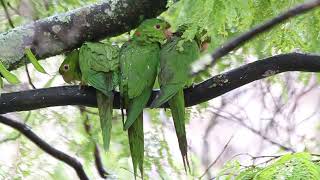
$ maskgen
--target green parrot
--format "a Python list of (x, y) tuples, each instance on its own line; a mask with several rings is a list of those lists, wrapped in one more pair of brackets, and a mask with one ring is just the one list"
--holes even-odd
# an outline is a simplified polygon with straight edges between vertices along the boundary
[[(190, 170), (187, 152), (187, 143), (185, 127), (185, 107), (184, 94), (183, 89), (186, 87), (191, 85), (192, 80), (189, 76), (190, 65), (199, 58), (200, 54), (200, 50), (197, 42), (193, 40), (191, 41), (185, 40), (177, 36), (173, 36), (166, 44), (164, 44), (160, 52), (160, 71), (158, 77), (159, 82), (160, 86), (160, 92), (158, 96), (154, 99), (151, 105), (151, 108), (155, 108), (159, 107), (166, 102), (168, 102), (172, 115), (182, 157), (185, 169), (187, 170), (186, 166), (188, 166)], [(183, 41), (183, 43), (178, 43)]]
[(103, 141), (104, 149), (107, 150), (109, 149), (110, 140), (111, 136), (112, 120), (113, 102), (113, 94), (112, 90), (117, 86), (117, 75), (119, 67), (119, 47), (102, 43), (93, 43), (87, 42), (81, 46), (80, 50), (75, 50), (70, 53), (63, 62), (59, 68), (59, 72), (67, 83), (74, 81), (81, 81), (81, 85), (88, 84), (92, 86), (98, 90), (96, 94), (101, 126)]
[(124, 124), (124, 130), (128, 130), (129, 142), (135, 176), (136, 178), (137, 173), (138, 166), (142, 177), (143, 177), (144, 144), (143, 123), (143, 110), (149, 100), (156, 77), (160, 58), (159, 56), (160, 48), (160, 44), (164, 43), (166, 39), (166, 34), (169, 24), (162, 20), (158, 19), (149, 19), (142, 22), (140, 26), (136, 30), (131, 40), (126, 43), (121, 47), (120, 54), (120, 93), (123, 100), (123, 104), (127, 114), (127, 118)]

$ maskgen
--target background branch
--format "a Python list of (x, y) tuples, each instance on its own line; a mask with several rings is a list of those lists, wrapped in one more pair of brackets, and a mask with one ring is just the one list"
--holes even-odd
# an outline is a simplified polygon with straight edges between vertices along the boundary
[(0, 123), (4, 124), (13, 128), (18, 131), (25, 136), (34, 143), (41, 149), (55, 158), (61, 161), (62, 161), (72, 167), (76, 172), (78, 176), (81, 180), (89, 180), (83, 168), (81, 163), (76, 159), (68, 155), (63, 152), (56, 149), (36, 135), (26, 124), (13, 120), (3, 116), (0, 116)]
[[(93, 152), (95, 164), (97, 170), (101, 178), (107, 178), (108, 175), (110, 175), (105, 169), (103, 165), (102, 160), (100, 153), (100, 151), (98, 143), (94, 143), (94, 148)], [(79, 108), (80, 112), (84, 119), (83, 124), (86, 132), (89, 136), (91, 141), (94, 141), (94, 139), (92, 139), (91, 126), (89, 117), (86, 112), (86, 108), (83, 106), (79, 106)]]
[[(320, 56), (307, 54), (295, 53), (289, 53), (275, 56), (253, 62), (230, 71), (220, 74), (192, 87), (185, 89), (185, 94), (186, 106), (193, 106), (205, 102), (251, 82), (271, 76), (280, 73), (289, 71), (318, 72), (320, 71)], [(31, 110), (53, 106), (80, 105), (96, 107), (95, 89), (91, 87), (86, 87), (80, 90), (79, 86), (63, 86), (59, 87), (55, 87), (33, 90), (1, 94), (0, 101), (0, 114), (11, 112)], [(115, 92), (114, 108), (119, 108), (119, 93)], [(158, 92), (158, 90), (154, 90), (149, 102), (150, 103), (154, 99)], [(167, 107), (166, 103), (163, 107)]]
[(24, 56), (24, 49), (29, 46), (39, 59), (57, 55), (80, 46), (86, 41), (97, 41), (112, 36), (118, 35), (134, 28), (144, 19), (155, 17), (165, 10), (167, 2), (166, 0), (108, 0), (101, 3), (87, 6), (62, 14), (39, 20), (32, 23), (21, 26), (0, 34), (0, 58), (3, 64), (11, 70), (23, 65), (21, 60)]

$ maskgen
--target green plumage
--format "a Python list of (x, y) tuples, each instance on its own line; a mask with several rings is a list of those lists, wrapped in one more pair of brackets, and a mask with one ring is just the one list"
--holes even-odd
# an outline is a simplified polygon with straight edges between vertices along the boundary
[(191, 81), (189, 76), (189, 72), (190, 66), (194, 61), (198, 59), (200, 55), (200, 51), (198, 45), (195, 41), (187, 41), (182, 44), (183, 51), (178, 51), (178, 45), (181, 38), (177, 37), (173, 37), (172, 39), (163, 46), (160, 52), (160, 71), (158, 76), (159, 80), (160, 88), (160, 93), (152, 103), (151, 107), (155, 108), (160, 106), (168, 101), (171, 111), (173, 119), (177, 137), (179, 142), (179, 146), (183, 160), (185, 168), (189, 165), (188, 161), (187, 148), (187, 142), (185, 128), (185, 106), (183, 88), (189, 86)]
[(143, 122), (143, 114), (141, 113), (134, 123), (132, 125), (128, 130), (128, 134), (130, 150), (132, 159), (133, 167), (135, 175), (136, 177), (137, 172), (137, 168), (139, 168), (141, 175), (142, 179), (143, 177), (143, 170), (144, 150), (144, 141)]
[(99, 111), (100, 121), (102, 133), (104, 148), (106, 150), (110, 149), (109, 148), (111, 136), (112, 121), (113, 101), (113, 94), (112, 90), (114, 89), (113, 78), (113, 72), (118, 68), (119, 62), (118, 56), (119, 54), (119, 48), (116, 46), (109, 45), (101, 43), (86, 43), (80, 48), (79, 57), (79, 63), (82, 74), (82, 82), (87, 83), (94, 87), (97, 91), (97, 102)]
[(146, 45), (142, 45), (137, 42), (133, 41), (127, 44), (121, 49), (120, 53), (121, 83), (120, 90), (123, 97), (128, 98), (128, 102), (130, 107), (124, 127), (125, 131), (128, 129), (143, 110), (149, 99), (154, 83), (157, 73), (157, 69), (159, 62), (159, 56), (160, 48), (157, 43), (153, 43)]
[(79, 51), (76, 50), (69, 54), (65, 60), (62, 64), (59, 70), (60, 74), (62, 74), (65, 81), (67, 82), (71, 82), (76, 80), (80, 80), (82, 84), (88, 84), (94, 87), (97, 91), (97, 101), (99, 112), (102, 134), (104, 147), (105, 151), (109, 149), (110, 140), (111, 136), (112, 120), (113, 102), (113, 90), (117, 84), (116, 76), (113, 75), (116, 74), (119, 67), (119, 47), (101, 43), (89, 43), (89, 42), (82, 45)]
[(149, 100), (157, 73), (157, 70), (159, 62), (160, 43), (164, 42), (165, 38), (165, 30), (168, 26), (167, 22), (157, 19), (150, 19), (143, 22), (137, 29), (132, 39), (123, 45), (120, 51), (120, 67), (121, 73), (120, 88), (120, 92), (123, 99), (127, 114), (127, 118), (123, 128), (128, 131), (129, 141), (135, 177), (137, 173), (137, 167), (139, 167), (142, 178), (143, 176), (143, 160), (144, 156), (143, 129), (143, 110)]

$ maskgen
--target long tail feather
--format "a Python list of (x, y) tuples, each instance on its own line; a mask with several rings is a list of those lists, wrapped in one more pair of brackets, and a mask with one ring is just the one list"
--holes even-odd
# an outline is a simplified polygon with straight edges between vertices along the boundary
[(141, 174), (142, 180), (143, 178), (143, 171), (144, 151), (144, 142), (143, 123), (143, 114), (142, 112), (139, 116), (130, 127), (128, 130), (128, 135), (129, 139), (130, 149), (132, 160), (134, 171), (135, 179), (137, 175), (137, 168), (139, 168)]
[(179, 90), (168, 102), (170, 107), (173, 119), (177, 137), (178, 138), (179, 146), (183, 161), (185, 170), (187, 173), (187, 166), (190, 172), (190, 169), (187, 151), (188, 150), (187, 143), (185, 127), (185, 108), (184, 95), (183, 90)]
[(152, 108), (157, 108), (159, 107), (173, 97), (179, 89), (183, 88), (184, 87), (180, 84), (177, 84), (173, 85), (169, 85), (162, 87), (161, 88), (160, 92), (157, 96), (153, 101), (150, 106)]
[(130, 100), (131, 102), (129, 105), (129, 110), (127, 115), (127, 119), (124, 125), (124, 130), (127, 130), (134, 122), (143, 111), (143, 110), (147, 103), (151, 95), (151, 90), (149, 89), (145, 89), (140, 96), (133, 98), (135, 99)]
[(103, 94), (99, 91), (97, 91), (97, 101), (100, 119), (101, 129), (102, 130), (103, 144), (104, 149), (107, 151), (109, 150), (110, 141), (111, 137), (112, 121), (113, 102), (113, 94), (111, 94), (108, 96), (107, 96)]

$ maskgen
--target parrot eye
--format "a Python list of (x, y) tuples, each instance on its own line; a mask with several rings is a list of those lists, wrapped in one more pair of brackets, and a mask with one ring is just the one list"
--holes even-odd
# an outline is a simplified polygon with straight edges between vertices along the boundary
[(69, 64), (65, 64), (63, 67), (63, 69), (65, 72), (69, 70)]
[(156, 29), (160, 29), (162, 27), (158, 24), (156, 25), (155, 26)]

